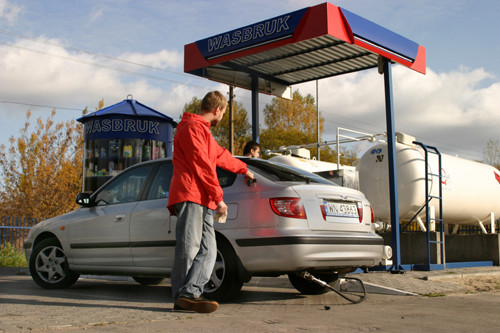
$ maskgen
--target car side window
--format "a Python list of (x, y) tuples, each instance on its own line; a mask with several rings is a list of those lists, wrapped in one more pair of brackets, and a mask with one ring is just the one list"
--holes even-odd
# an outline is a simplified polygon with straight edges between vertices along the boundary
[(147, 196), (147, 200), (151, 200), (164, 198), (168, 197), (169, 190), (172, 176), (173, 172), (173, 166), (171, 162), (168, 162), (161, 165), (157, 173)]
[(124, 203), (136, 201), (143, 185), (154, 165), (147, 165), (145, 166), (139, 167), (125, 172), (119, 176), (96, 195), (94, 200), (97, 205), (103, 205)]
[(219, 183), (222, 188), (230, 186), (234, 183), (235, 180), (237, 175), (236, 174), (229, 171), (227, 171), (221, 168), (217, 168), (217, 174), (219, 181)]

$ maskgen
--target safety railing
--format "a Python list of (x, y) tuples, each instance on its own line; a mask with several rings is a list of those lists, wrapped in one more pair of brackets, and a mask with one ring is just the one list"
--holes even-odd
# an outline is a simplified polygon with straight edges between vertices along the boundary
[(23, 249), (23, 242), (29, 231), (34, 225), (40, 222), (43, 218), (30, 218), (22, 217), (2, 216), (0, 219), (0, 245), (3, 247), (8, 243), (15, 248), (20, 251)]

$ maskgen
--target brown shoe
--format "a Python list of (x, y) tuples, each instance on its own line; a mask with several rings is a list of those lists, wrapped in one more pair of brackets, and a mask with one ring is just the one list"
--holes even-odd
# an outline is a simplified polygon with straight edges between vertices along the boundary
[(216, 311), (220, 305), (216, 301), (206, 300), (203, 296), (196, 298), (185, 296), (180, 296), (177, 301), (175, 305), (182, 309), (190, 311), (194, 311), (200, 313), (210, 313)]

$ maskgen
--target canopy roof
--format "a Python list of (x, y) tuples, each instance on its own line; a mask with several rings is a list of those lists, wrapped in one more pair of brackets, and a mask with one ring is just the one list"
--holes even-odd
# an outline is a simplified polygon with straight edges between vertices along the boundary
[(328, 3), (306, 8), (217, 35), (185, 45), (185, 72), (235, 86), (251, 89), (252, 77), (259, 77), (258, 90), (263, 93), (291, 98), (291, 85), (371, 68), (378, 66), (380, 56), (425, 74), (425, 48), (406, 38), (344, 9)]
[(84, 123), (96, 117), (119, 116), (127, 116), (150, 117), (158, 118), (161, 120), (171, 123), (175, 126), (177, 124), (172, 118), (149, 107), (133, 99), (127, 99), (115, 104), (84, 116), (77, 119), (77, 121)]

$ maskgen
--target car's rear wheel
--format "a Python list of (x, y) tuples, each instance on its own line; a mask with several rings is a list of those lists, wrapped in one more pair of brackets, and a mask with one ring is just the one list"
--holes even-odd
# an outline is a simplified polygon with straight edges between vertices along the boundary
[[(293, 286), (300, 292), (307, 295), (318, 295), (323, 294), (331, 290), (328, 287), (324, 287), (314, 282), (308, 280), (302, 277), (297, 274), (293, 273), (288, 275), (290, 281)], [(335, 273), (322, 273), (320, 274), (314, 274), (314, 276), (323, 281), (329, 284), (337, 280), (339, 275)]]
[(57, 239), (53, 238), (49, 238), (43, 240), (35, 246), (31, 255), (29, 265), (30, 274), (35, 282), (42, 287), (48, 289), (53, 289), (66, 288), (74, 284), (79, 279), (79, 274), (70, 270), (65, 253)]
[(164, 278), (146, 277), (132, 277), (135, 281), (142, 285), (157, 285), (161, 283), (164, 279)]
[(232, 299), (239, 293), (242, 287), (243, 283), (238, 277), (237, 260), (236, 254), (230, 244), (222, 237), (217, 237), (217, 256), (215, 265), (210, 279), (204, 288), (204, 295), (208, 298), (220, 301)]

